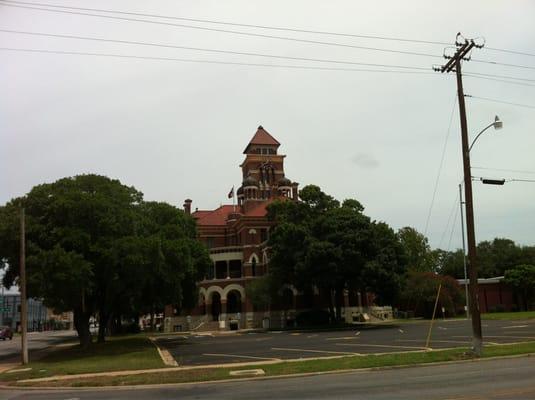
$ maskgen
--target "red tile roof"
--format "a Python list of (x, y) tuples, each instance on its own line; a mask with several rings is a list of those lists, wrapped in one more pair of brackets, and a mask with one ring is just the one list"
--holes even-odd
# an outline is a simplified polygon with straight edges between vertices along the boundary
[(272, 136), (261, 126), (259, 126), (255, 134), (249, 143), (244, 151), (245, 154), (251, 145), (270, 145), (277, 146), (277, 147), (281, 144)]
[[(233, 212), (235, 206), (231, 205), (223, 205), (218, 208), (214, 210), (201, 210), (197, 211), (192, 214), (194, 218), (196, 218), (198, 225), (225, 225), (227, 220), (228, 215)], [(236, 211), (240, 211), (238, 206), (236, 206)]]

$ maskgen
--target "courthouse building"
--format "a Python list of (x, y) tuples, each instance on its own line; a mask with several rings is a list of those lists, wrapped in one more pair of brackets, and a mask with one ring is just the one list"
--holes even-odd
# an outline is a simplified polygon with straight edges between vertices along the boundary
[[(245, 158), (240, 166), (242, 174), (242, 185), (228, 196), (235, 196), (233, 204), (223, 205), (213, 210), (192, 209), (192, 199), (185, 200), (184, 211), (196, 219), (199, 240), (206, 244), (210, 252), (210, 257), (213, 263), (204, 280), (198, 283), (199, 289), (199, 304), (188, 316), (178, 316), (168, 307), (165, 313), (164, 327), (166, 331), (173, 331), (197, 329), (235, 329), (263, 327), (283, 327), (293, 324), (297, 313), (327, 302), (318, 291), (308, 295), (299, 293), (291, 286), (282, 287), (279, 304), (272, 304), (269, 310), (260, 308), (256, 309), (246, 294), (247, 284), (267, 273), (269, 255), (267, 247), (267, 241), (271, 224), (268, 220), (266, 207), (276, 199), (284, 199), (288, 201), (298, 201), (298, 183), (286, 177), (284, 170), (284, 156), (278, 153), (280, 143), (260, 125), (243, 152)], [(349, 310), (346, 319), (351, 318)], [(347, 309), (350, 305), (346, 298)], [(361, 301), (367, 303), (367, 297)], [(353, 306), (358, 306), (355, 299)]]

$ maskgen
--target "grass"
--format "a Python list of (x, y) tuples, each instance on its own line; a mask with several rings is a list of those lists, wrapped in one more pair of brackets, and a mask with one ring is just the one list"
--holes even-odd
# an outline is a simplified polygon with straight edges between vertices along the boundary
[[(242, 367), (239, 369), (251, 369), (260, 368), (264, 370), (266, 375), (274, 377), (282, 375), (368, 368), (402, 366), (440, 362), (466, 360), (474, 358), (467, 353), (467, 349), (460, 349), (439, 350), (435, 351), (377, 355), (353, 356), (329, 359), (315, 360), (307, 360), (296, 362), (283, 362), (276, 364)], [(24, 383), (16, 384), (22, 386), (68, 386), (73, 387), (106, 386), (177, 383), (207, 381), (214, 381), (234, 378), (229, 374), (232, 368), (208, 368), (194, 370), (174, 371), (125, 376), (109, 376), (46, 382)], [(483, 358), (531, 353), (535, 353), (535, 341), (511, 345), (489, 346), (485, 347)]]
[(481, 317), (484, 320), (520, 320), (535, 319), (535, 311), (522, 311), (520, 312), (508, 312), (486, 313), (482, 314)]
[[(112, 337), (102, 344), (94, 343), (87, 349), (83, 349), (76, 345), (56, 350), (37, 361), (31, 363), (26, 367), (32, 367), (31, 371), (16, 373), (0, 373), (0, 382), (4, 382), (23, 379), (39, 378), (57, 375), (66, 375), (110, 371), (144, 369), (161, 368), (165, 367), (154, 344), (144, 335), (126, 335), (124, 336)], [(22, 369), (21, 366), (15, 369)]]

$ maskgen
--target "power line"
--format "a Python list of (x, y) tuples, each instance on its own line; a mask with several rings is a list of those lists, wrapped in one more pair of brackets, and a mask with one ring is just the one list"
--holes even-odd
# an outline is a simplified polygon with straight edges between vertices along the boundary
[(457, 102), (457, 96), (455, 93), (454, 101), (451, 112), (446, 135), (442, 151), (441, 160), (439, 166), (438, 172), (436, 177), (435, 182), (431, 203), (429, 208), (424, 231), (424, 236), (427, 236), (428, 229), (431, 215), (435, 200), (438, 186), (445, 156), (446, 149), (450, 134), (454, 113)]
[(468, 73), (469, 75), (476, 76), (491, 77), (501, 79), (517, 80), (529, 82), (535, 82), (535, 79), (523, 78), (519, 77), (509, 76), (490, 74), (482, 73), (468, 71), (468, 72), (462, 74), (464, 75)]
[(463, 75), (466, 77), (494, 81), (501, 82), (511, 84), (524, 86), (528, 86), (535, 87), (535, 85), (533, 84), (526, 83), (522, 82), (499, 79), (488, 77), (478, 76), (465, 73)]
[(188, 50), (238, 55), (254, 56), (279, 59), (284, 59), (302, 61), (309, 61), (327, 63), (358, 65), (373, 67), (381, 67), (428, 71), (430, 69), (423, 67), (417, 67), (400, 65), (382, 64), (355, 62), (339, 60), (298, 57), (275, 55), (259, 53), (243, 52), (215, 49), (182, 46), (158, 43), (110, 39), (73, 35), (55, 34), (39, 32), (20, 31), (14, 30), (0, 29), (0, 32), (29, 35), (50, 37), (105, 42), (134, 45), (150, 46), (154, 47), (179, 49)]
[(395, 73), (414, 74), (437, 75), (432, 72), (416, 71), (405, 71), (378, 69), (337, 68), (327, 67), (321, 67), (298, 65), (264, 64), (260, 63), (231, 62), (214, 60), (207, 60), (180, 58), (162, 57), (144, 56), (128, 55), (109, 53), (104, 53), (82, 52), (38, 49), (12, 48), (0, 47), (0, 50), (8, 51), (52, 54), (71, 55), (94, 56), (117, 58), (145, 60), (174, 61), (178, 62), (201, 63), (227, 65), (263, 67), (312, 70), (331, 71), (364, 72)]
[(185, 17), (171, 16), (156, 14), (133, 12), (105, 9), (76, 7), (41, 3), (16, 1), (10, 0), (0, 0), (1, 1), (7, 3), (38, 6), (43, 7), (49, 7), (73, 10), (99, 12), (155, 18), (160, 18), (214, 24), (221, 25), (263, 29), (270, 30), (283, 31), (314, 34), (371, 39), (390, 41), (395, 41), (413, 43), (441, 45), (449, 45), (450, 43), (445, 42), (414, 39), (373, 35), (354, 34), (337, 32), (305, 29), (273, 26), (238, 23), (206, 19), (202, 19)]
[(522, 107), (535, 109), (535, 106), (531, 105), (524, 104), (511, 102), (503, 101), (495, 99), (470, 95), (465, 95), (465, 97), (471, 98), (488, 101), (505, 104), (510, 105), (512, 105)]
[[(457, 205), (458, 200), (457, 195), (456, 195), (451, 209), (446, 223), (446, 226), (441, 236), (441, 238), (438, 246), (436, 247), (440, 248), (445, 237), (447, 231), (449, 227), (449, 225), (455, 210), (459, 211), (458, 210)], [(451, 223), (453, 224), (456, 222), (454, 221)]]
[(475, 169), (488, 170), (506, 172), (522, 173), (529, 174), (535, 174), (535, 171), (524, 170), (508, 169), (493, 168), (487, 167), (481, 167), (473, 166), (470, 168)]
[(498, 62), (495, 61), (485, 60), (471, 59), (471, 61), (478, 63), (482, 63), (491, 64), (499, 66), (512, 67), (514, 68), (529, 69), (535, 70), (535, 66), (530, 66), (514, 64)]
[(486, 45), (485, 49), (493, 51), (502, 52), (513, 54), (515, 54), (529, 56), (535, 57), (535, 55), (534, 53), (530, 53), (512, 50), (498, 48), (488, 47)]
[(257, 33), (237, 31), (205, 27), (190, 25), (140, 19), (97, 14), (86, 13), (73, 11), (60, 10), (56, 10), (10, 4), (0, 1), (0, 6), (3, 6), (35, 10), (51, 12), (96, 17), (110, 19), (153, 24), (186, 28), (225, 33), (247, 36), (283, 40), (304, 43), (357, 49), (399, 54), (437, 58), (443, 58), (434, 54), (416, 52), (400, 50), (361, 46), (339, 43), (295, 38), (283, 36), (277, 36)]
[[(77, 7), (42, 3), (15, 1), (13, 0), (0, 0), (3, 4), (16, 7), (16, 4), (21, 5), (30, 5), (34, 6), (58, 8), (66, 10), (73, 10), (99, 12), (110, 13), (114, 14), (167, 19), (194, 22), (205, 23), (228, 26), (234, 26), (261, 29), (290, 32), (326, 35), (341, 37), (348, 37), (412, 43), (440, 45), (449, 45), (450, 43), (445, 42), (384, 36), (376, 35), (353, 34), (337, 32), (274, 26), (238, 23), (223, 21), (185, 17), (171, 16), (157, 14), (133, 12), (105, 9)], [(526, 69), (535, 69), (535, 66), (529, 66), (498, 62), (494, 61), (473, 59), (474, 62), (484, 63), (502, 66)], [(491, 48), (492, 50), (530, 55), (532, 54), (502, 49)], [(60, 10), (40, 9), (41, 10), (55, 12), (60, 12)], [(244, 34), (242, 31), (238, 34)]]

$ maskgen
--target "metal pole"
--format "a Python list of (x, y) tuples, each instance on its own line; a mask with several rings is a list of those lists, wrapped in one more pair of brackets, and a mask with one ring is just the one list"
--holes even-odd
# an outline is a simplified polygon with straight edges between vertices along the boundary
[(26, 279), (25, 256), (25, 212), (24, 207), (21, 207), (20, 228), (20, 284), (21, 306), (20, 314), (21, 324), (21, 336), (22, 358), (22, 364), (24, 365), (28, 364), (27, 330), (27, 310), (26, 287)]
[(476, 356), (481, 356), (482, 352), (482, 340), (481, 323), (478, 298), (478, 280), (474, 218), (472, 188), (470, 158), (469, 151), (467, 121), (466, 116), (465, 101), (463, 89), (461, 69), (461, 61), (462, 57), (458, 54), (456, 58), (455, 63), (461, 124), (463, 162), (465, 193), (466, 218), (467, 224), (467, 237), (468, 247), (470, 284), (469, 288), (470, 296), (470, 307), (473, 335), (473, 350)]
[(436, 310), (438, 304), (441, 288), (441, 283), (440, 283), (438, 288), (437, 295), (434, 307), (432, 318), (431, 320), (425, 347), (428, 348), (429, 348), (430, 338), (431, 338), (432, 328), (435, 316)]
[(462, 191), (462, 186), (463, 185), (459, 184), (460, 208), (461, 229), (462, 237), (463, 262), (464, 272), (465, 299), (466, 305), (465, 304), (466, 309), (466, 315), (468, 319), (470, 317), (469, 308), (469, 301), (468, 284), (467, 273), (466, 252), (465, 243), (464, 220), (463, 206)]

